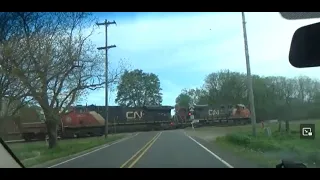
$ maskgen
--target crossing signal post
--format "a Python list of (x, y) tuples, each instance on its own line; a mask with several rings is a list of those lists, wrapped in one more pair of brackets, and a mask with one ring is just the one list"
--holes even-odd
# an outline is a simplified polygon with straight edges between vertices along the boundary
[(194, 118), (194, 113), (193, 115), (194, 110), (194, 106), (192, 105), (190, 105), (189, 108), (189, 114), (188, 114), (190, 118), (190, 120), (193, 120)]

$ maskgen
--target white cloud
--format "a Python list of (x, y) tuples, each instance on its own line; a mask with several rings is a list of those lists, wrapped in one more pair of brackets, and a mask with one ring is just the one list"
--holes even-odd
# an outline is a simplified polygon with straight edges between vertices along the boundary
[[(173, 104), (176, 97), (182, 88), (191, 88), (202, 83), (205, 75), (221, 69), (228, 69), (236, 71), (246, 72), (241, 13), (184, 13), (180, 14), (170, 13), (154, 14), (150, 13), (142, 14), (137, 14), (133, 19), (121, 18), (121, 13), (114, 17), (119, 26), (109, 26), (109, 44), (116, 44), (117, 48), (110, 50), (110, 61), (116, 61), (121, 58), (128, 58), (134, 68), (138, 68), (158, 74), (163, 86), (164, 102)], [(292, 36), (295, 30), (300, 27), (307, 24), (318, 22), (318, 19), (308, 20), (297, 20), (291, 21), (283, 19), (279, 13), (254, 13), (250, 12), (246, 14), (249, 49), (252, 73), (263, 75), (281, 75), (286, 76), (307, 75), (313, 77), (320, 77), (319, 68), (299, 69), (292, 67), (288, 61), (288, 54)], [(93, 41), (99, 46), (104, 46), (104, 29), (100, 28), (100, 34), (93, 37)]]
[[(123, 24), (119, 23), (119, 25), (115, 28), (110, 28), (110, 41), (115, 42), (121, 47), (130, 51), (137, 51), (160, 50), (167, 46), (167, 47), (176, 48), (180, 46), (185, 44), (185, 42), (197, 42), (210, 37), (211, 35), (209, 29), (213, 27), (211, 22), (216, 22), (220, 23), (224, 21), (223, 15), (228, 18), (231, 16), (228, 14), (219, 14), (205, 13), (194, 16), (192, 15), (155, 16), (145, 17), (145, 16), (132, 22), (126, 22)], [(234, 24), (230, 24), (226, 27), (216, 27), (215, 31), (223, 32), (227, 28), (232, 28)]]

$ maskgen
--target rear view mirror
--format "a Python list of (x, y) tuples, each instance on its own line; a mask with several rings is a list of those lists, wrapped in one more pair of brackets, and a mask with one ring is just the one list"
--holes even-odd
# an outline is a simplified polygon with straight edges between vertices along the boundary
[(320, 12), (280, 12), (281, 16), (286, 19), (290, 20), (294, 20), (307, 19), (320, 18)]
[(289, 55), (289, 60), (292, 66), (299, 68), (320, 66), (320, 23), (317, 23), (313, 24), (301, 27), (295, 31), (292, 40)]

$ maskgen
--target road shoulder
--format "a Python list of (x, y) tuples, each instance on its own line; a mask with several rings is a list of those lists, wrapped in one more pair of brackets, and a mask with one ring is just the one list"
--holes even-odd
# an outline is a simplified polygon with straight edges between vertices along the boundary
[(69, 160), (75, 159), (79, 157), (83, 156), (87, 154), (89, 154), (95, 151), (106, 148), (114, 144), (116, 144), (126, 140), (129, 139), (133, 138), (133, 137), (138, 135), (140, 133), (133, 133), (131, 134), (125, 135), (124, 137), (115, 141), (109, 142), (105, 144), (80, 152), (69, 156), (63, 157), (56, 159), (51, 160), (44, 163), (39, 164), (29, 167), (30, 168), (49, 168), (56, 165), (66, 161), (71, 161)]
[(264, 168), (264, 167), (242, 157), (237, 156), (237, 155), (232, 152), (227, 150), (224, 148), (219, 146), (216, 142), (212, 141), (209, 141), (196, 136), (193, 136), (189, 135), (187, 131), (185, 131), (186, 135), (190, 136), (191, 137), (207, 148), (221, 158), (227, 162), (235, 168)]

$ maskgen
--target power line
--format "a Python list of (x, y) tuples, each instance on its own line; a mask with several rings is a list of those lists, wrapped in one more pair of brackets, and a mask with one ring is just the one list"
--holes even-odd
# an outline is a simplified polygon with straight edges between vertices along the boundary
[(246, 59), (246, 63), (248, 87), (248, 91), (250, 107), (251, 115), (252, 130), (253, 136), (256, 136), (256, 118), (255, 111), (254, 98), (252, 82), (251, 70), (250, 67), (249, 54), (247, 37), (246, 26), (245, 15), (243, 11), (242, 13), (243, 31), (244, 37), (245, 55)]
[(105, 47), (100, 47), (96, 49), (101, 50), (105, 50), (105, 60), (106, 58), (105, 65), (105, 106), (106, 110), (105, 115), (106, 115), (105, 120), (105, 138), (107, 138), (108, 134), (108, 50), (111, 48), (115, 48), (116, 46), (117, 45), (112, 45), (108, 46), (108, 26), (112, 24), (115, 24), (116, 26), (116, 22), (114, 21), (111, 22), (107, 20), (106, 20), (102, 23), (95, 23), (99, 26), (104, 25), (105, 27)]

